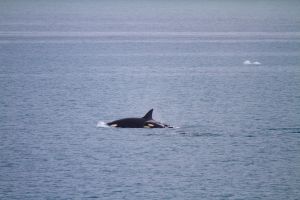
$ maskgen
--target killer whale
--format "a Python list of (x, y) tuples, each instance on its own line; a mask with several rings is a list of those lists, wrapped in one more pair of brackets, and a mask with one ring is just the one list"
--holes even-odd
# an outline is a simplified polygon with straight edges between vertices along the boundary
[(107, 123), (108, 126), (119, 128), (173, 128), (173, 127), (163, 123), (157, 121), (152, 118), (153, 109), (152, 109), (146, 113), (144, 117), (138, 118), (126, 118), (117, 120), (110, 122)]

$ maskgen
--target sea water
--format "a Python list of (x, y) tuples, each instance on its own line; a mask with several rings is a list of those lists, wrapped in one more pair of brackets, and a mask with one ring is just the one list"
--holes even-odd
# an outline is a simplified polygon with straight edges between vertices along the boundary
[[(300, 199), (300, 5), (298, 1), (85, 1), (13, 1), (0, 1), (0, 199), (204, 199)], [(106, 122), (126, 117), (140, 117), (152, 108), (154, 119), (180, 128), (172, 129), (121, 129), (104, 127)]]

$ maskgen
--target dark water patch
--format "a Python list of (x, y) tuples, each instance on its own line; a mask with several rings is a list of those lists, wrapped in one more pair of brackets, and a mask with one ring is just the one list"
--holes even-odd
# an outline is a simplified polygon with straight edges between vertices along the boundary
[(148, 136), (160, 136), (158, 137), (165, 136), (175, 136), (192, 137), (217, 137), (221, 136), (221, 134), (208, 132), (196, 132), (193, 130), (186, 130), (174, 129), (170, 129), (156, 130), (146, 130), (150, 132), (148, 132), (143, 135)]
[(178, 130), (180, 131), (176, 131), (176, 135), (177, 134), (184, 136), (199, 137), (216, 137), (221, 136), (220, 134), (207, 132), (196, 132), (192, 131)]
[(273, 128), (267, 129), (268, 131), (277, 132), (275, 133), (290, 134), (299, 134), (300, 132), (300, 128), (296, 127), (284, 127), (282, 128)]
[(267, 130), (283, 131), (281, 130), (286, 131), (286, 130), (289, 131), (293, 130), (291, 131), (295, 130), (300, 131), (300, 128), (296, 127), (285, 127), (281, 128), (271, 128)]
[(244, 137), (252, 138), (253, 137), (257, 137), (253, 135), (247, 135)]
[(148, 133), (144, 135), (147, 136), (158, 136), (162, 134), (154, 133)]
[(86, 199), (100, 199), (100, 197), (98, 196), (90, 196), (88, 197), (84, 198)]
[(177, 135), (178, 134), (183, 135), (187, 135), (188, 133), (188, 132), (181, 130), (179, 131), (175, 131)]
[(5, 163), (1, 165), (0, 168), (12, 168), (14, 165), (14, 163)]
[(221, 136), (221, 134), (213, 133), (192, 133), (192, 136), (203, 137), (217, 137)]

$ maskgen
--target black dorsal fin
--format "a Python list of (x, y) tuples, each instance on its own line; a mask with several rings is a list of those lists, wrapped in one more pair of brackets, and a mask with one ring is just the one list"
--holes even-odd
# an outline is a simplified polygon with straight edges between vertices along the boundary
[(151, 110), (147, 112), (147, 113), (143, 118), (147, 120), (151, 120), (152, 118), (153, 109), (151, 109)]

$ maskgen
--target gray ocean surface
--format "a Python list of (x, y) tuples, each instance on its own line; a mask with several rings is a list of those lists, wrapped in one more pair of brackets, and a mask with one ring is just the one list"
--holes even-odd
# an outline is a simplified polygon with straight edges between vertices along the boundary
[[(134, 1), (29, 1), (1, 1), (0, 8), (0, 199), (160, 199), (192, 200), (205, 199), (300, 199), (300, 1), (294, 1)], [(154, 118), (179, 128), (173, 129), (123, 129), (99, 127), (99, 124), (121, 118), (142, 116), (154, 107)]]

